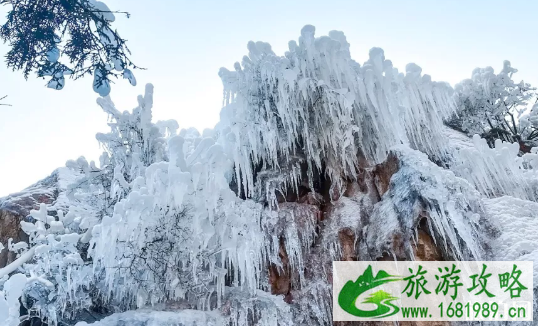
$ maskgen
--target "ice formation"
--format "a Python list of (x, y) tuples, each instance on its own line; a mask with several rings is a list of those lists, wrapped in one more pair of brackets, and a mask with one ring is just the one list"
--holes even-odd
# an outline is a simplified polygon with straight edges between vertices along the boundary
[(452, 168), (459, 175), (470, 181), (480, 192), (489, 197), (498, 197), (504, 195), (508, 195), (520, 198), (534, 201), (538, 201), (538, 164), (536, 151), (519, 156), (520, 147), (518, 143), (508, 143), (497, 139), (495, 143), (494, 147), (490, 148), (485, 140), (476, 135), (473, 138), (473, 146), (461, 149), (455, 155), (455, 161)]
[(368, 61), (362, 66), (351, 59), (348, 44), (343, 33), (334, 31), (320, 38), (314, 38), (315, 27), (308, 25), (302, 29), (299, 43), (290, 40), (289, 50), (284, 57), (276, 56), (268, 44), (262, 42), (248, 43), (249, 55), (244, 57), (241, 64), (236, 63), (234, 72), (222, 68), (219, 74), (223, 80), (226, 104), (221, 113), (221, 121), (217, 127), (220, 142), (226, 145), (226, 150), (236, 164), (236, 180), (242, 180), (243, 190), (248, 196), (252, 195), (254, 180), (252, 165), (260, 164), (277, 169), (283, 164), (279, 160), (289, 161), (291, 156), (304, 155), (308, 168), (308, 177), (312, 179), (314, 170), (321, 170), (336, 181), (343, 177), (356, 177), (357, 153), (362, 151), (370, 161), (379, 163), (384, 160), (390, 147), (403, 143), (419, 148), (434, 156), (445, 157), (445, 145), (438, 131), (442, 125), (442, 118), (450, 116), (454, 111), (450, 87), (443, 83), (432, 82), (430, 76), (421, 74), (421, 68), (414, 64), (408, 64), (405, 74), (399, 73), (385, 57), (383, 50), (376, 48), (370, 50)]
[[(393, 67), (380, 48), (371, 49), (368, 61), (361, 66), (352, 60), (344, 33), (335, 31), (316, 39), (314, 26), (304, 26), (298, 42), (291, 41), (285, 56), (277, 56), (265, 42), (248, 43), (249, 54), (230, 71), (223, 68), (220, 72), (226, 94), (219, 124), (212, 130), (181, 129), (175, 120), (152, 122), (153, 86), (148, 84), (134, 111), (119, 111), (108, 96), (97, 101), (109, 118), (110, 132), (96, 135), (105, 152), (97, 165), (82, 158), (66, 163), (71, 181), (60, 193), (62, 209), (54, 216), (45, 205), (29, 214), (32, 218), (22, 223), (22, 230), (29, 235), (30, 243), (10, 246), (9, 250), (20, 250), (20, 261), (0, 270), (0, 277), (14, 271), (20, 272), (0, 281), (0, 315), (12, 318), (18, 308), (18, 296), (25, 307), (55, 325), (60, 321), (85, 326), (78, 314), (95, 306), (110, 307), (111, 315), (93, 325), (238, 325), (331, 325), (331, 261), (343, 259), (415, 259), (419, 228), (431, 236), (444, 259), (536, 259), (535, 222), (538, 156), (536, 150), (520, 158), (516, 144), (499, 142), (491, 149), (478, 136), (471, 140), (446, 128), (442, 123), (455, 113), (451, 87), (434, 81), (415, 64), (408, 64), (405, 75)], [(517, 224), (527, 230), (516, 239), (512, 235)]]
[[(480, 260), (483, 256), (478, 228), (483, 210), (480, 203), (480, 195), (466, 180), (456, 177), (452, 171), (441, 168), (428, 160), (425, 154), (404, 146), (393, 147), (393, 152), (398, 156), (400, 163), (399, 171), (391, 177), (391, 186), (380, 204), (376, 206), (370, 222), (367, 228), (373, 228), (377, 231), (368, 234), (368, 248), (379, 257), (383, 251), (388, 251), (386, 245), (392, 243), (393, 232), (402, 232), (402, 238), (412, 238), (420, 220), (422, 211), (427, 215), (428, 228), (439, 249), (443, 251), (445, 257), (455, 260)], [(412, 240), (403, 240), (408, 246), (412, 245)], [(412, 253), (411, 247), (405, 248), (407, 252)], [(414, 259), (411, 253), (409, 259)]]

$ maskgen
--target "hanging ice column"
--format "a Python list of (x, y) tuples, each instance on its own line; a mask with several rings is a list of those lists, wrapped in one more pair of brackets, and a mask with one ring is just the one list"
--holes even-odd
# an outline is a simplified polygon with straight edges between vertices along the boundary
[(406, 74), (399, 73), (385, 57), (382, 49), (374, 48), (370, 51), (370, 58), (362, 67), (351, 58), (346, 38), (342, 32), (333, 31), (327, 36), (314, 38), (315, 27), (308, 25), (303, 28), (298, 42), (289, 41), (289, 50), (284, 57), (275, 55), (269, 44), (261, 42), (248, 42), (249, 55), (244, 57), (241, 64), (235, 63), (233, 72), (222, 67), (219, 73), (225, 88), (225, 106), (221, 113), (221, 121), (217, 127), (221, 142), (236, 164), (236, 179), (242, 181), (244, 192), (250, 197), (254, 184), (252, 166), (263, 163), (265, 167), (280, 169), (279, 159), (287, 162), (292, 155), (303, 155), (309, 166), (309, 178), (315, 169), (323, 170), (336, 183), (344, 176), (354, 178), (358, 161), (358, 153), (363, 153), (369, 161), (379, 163), (385, 159), (390, 147), (403, 143), (408, 144), (437, 158), (445, 156), (446, 146), (439, 132), (443, 119), (455, 112), (451, 96), (452, 89), (448, 84), (432, 82), (429, 75), (421, 76), (421, 68), (414, 64), (408, 64)]

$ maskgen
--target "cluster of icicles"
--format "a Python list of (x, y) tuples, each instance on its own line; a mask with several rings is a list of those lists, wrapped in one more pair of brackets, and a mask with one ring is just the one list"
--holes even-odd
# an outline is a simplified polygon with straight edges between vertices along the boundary
[(401, 143), (410, 145), (440, 159), (446, 157), (446, 146), (439, 132), (442, 127), (442, 119), (454, 114), (455, 107), (451, 97), (452, 89), (448, 84), (432, 82), (430, 75), (421, 75), (421, 68), (415, 64), (408, 64), (405, 74), (399, 73), (385, 57), (382, 49), (374, 48), (369, 53), (369, 60), (361, 66), (351, 59), (348, 42), (342, 32), (332, 31), (328, 36), (314, 37), (315, 27), (308, 25), (302, 29), (298, 44), (294, 41), (289, 41), (289, 51), (282, 57), (274, 54), (269, 44), (258, 42), (248, 43), (249, 55), (244, 57), (241, 65), (237, 62), (233, 72), (221, 67), (220, 74), (224, 84), (226, 105), (221, 112), (221, 120), (217, 128), (222, 142), (236, 165), (237, 180), (243, 180), (243, 191), (251, 196), (254, 188), (253, 164), (262, 164), (268, 168), (278, 169), (294, 155), (302, 152), (308, 165), (310, 180), (315, 168), (328, 174), (337, 187), (342, 176), (356, 178), (358, 152), (362, 151), (370, 162), (377, 163), (384, 161), (390, 148)]

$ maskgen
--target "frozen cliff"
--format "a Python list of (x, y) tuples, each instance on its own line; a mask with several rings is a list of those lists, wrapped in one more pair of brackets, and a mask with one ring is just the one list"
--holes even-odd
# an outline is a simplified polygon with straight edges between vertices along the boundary
[[(11, 233), (1, 233), (8, 264), (0, 270), (0, 324), (11, 326), (22, 320), (39, 319), (51, 325), (85, 325), (97, 319), (96, 326), (137, 325), (332, 325), (332, 260), (532, 260), (538, 263), (538, 244), (534, 231), (538, 216), (538, 156), (534, 150), (521, 156), (517, 145), (499, 141), (491, 149), (481, 137), (470, 138), (446, 127), (443, 122), (456, 112), (450, 85), (433, 81), (415, 64), (408, 64), (404, 73), (399, 72), (378, 48), (370, 49), (369, 60), (361, 65), (352, 60), (344, 33), (335, 31), (316, 39), (314, 26), (304, 26), (298, 41), (291, 41), (285, 56), (277, 56), (266, 42), (248, 43), (249, 53), (232, 70), (220, 70), (225, 92), (220, 123), (211, 131), (181, 130), (175, 120), (152, 122), (153, 86), (148, 84), (134, 111), (119, 111), (108, 96), (97, 101), (109, 117), (110, 133), (96, 135), (105, 151), (97, 163), (78, 158), (23, 193), (0, 200), (1, 215)], [(14, 204), (21, 208), (12, 214)]]

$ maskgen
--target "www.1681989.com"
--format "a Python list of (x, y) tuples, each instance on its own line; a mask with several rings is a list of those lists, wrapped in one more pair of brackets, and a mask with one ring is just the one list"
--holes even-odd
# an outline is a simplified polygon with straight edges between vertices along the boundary
[(488, 302), (478, 303), (480, 302), (472, 303), (468, 302), (464, 304), (460, 302), (456, 303), (452, 302), (447, 305), (443, 303), (438, 304), (440, 317), (459, 318), (476, 318), (480, 316), (484, 318), (499, 319), (524, 318), (526, 317), (526, 308), (522, 306), (510, 306), (502, 307), (505, 309), (500, 309), (500, 305), (496, 302)]

